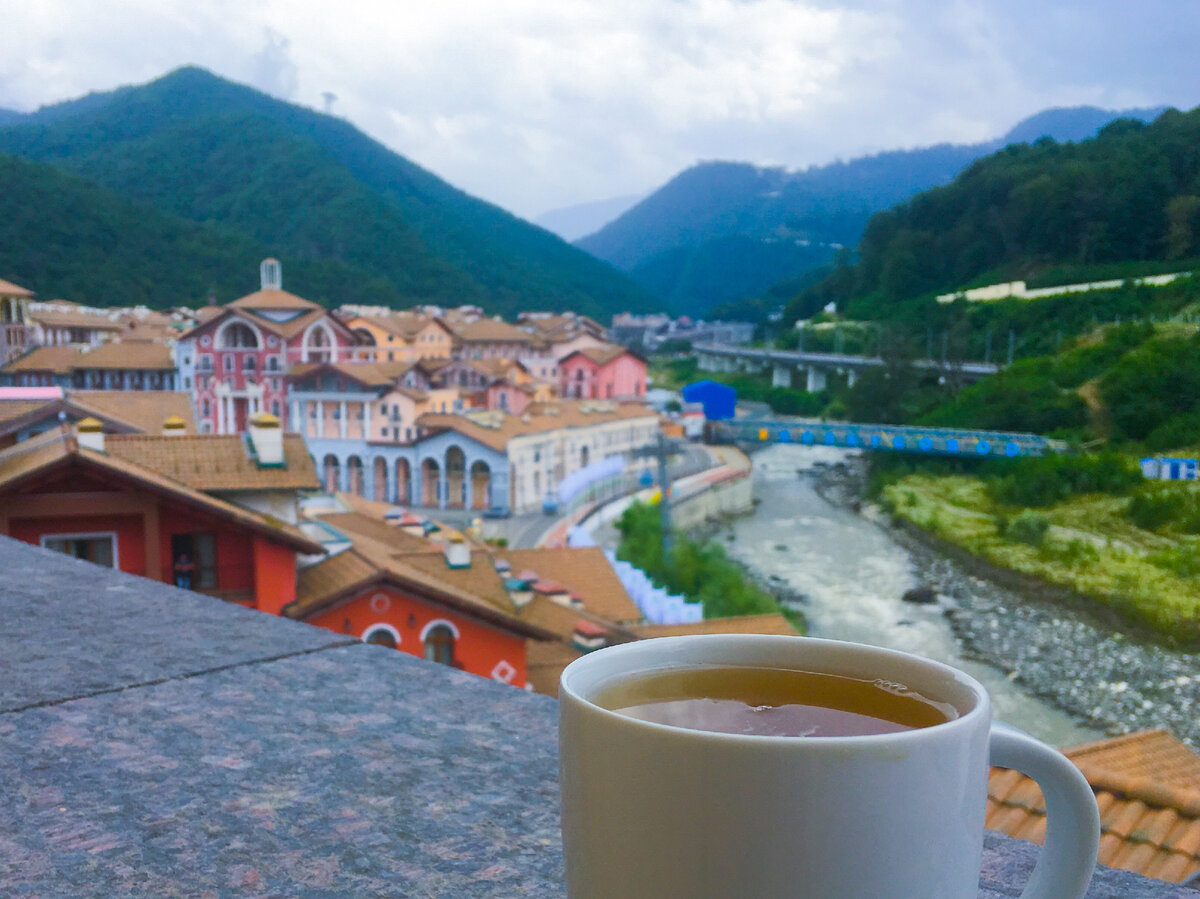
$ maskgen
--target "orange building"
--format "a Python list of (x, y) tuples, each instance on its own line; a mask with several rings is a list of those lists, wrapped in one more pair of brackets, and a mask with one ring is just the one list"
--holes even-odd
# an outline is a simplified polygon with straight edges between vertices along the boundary
[(296, 601), (282, 609), (285, 616), (456, 667), (464, 671), (522, 688), (527, 681), (525, 640), (553, 640), (553, 633), (521, 619), (490, 554), (457, 538), (438, 543), (405, 531), (423, 531), (419, 520), (394, 524), (354, 511), (321, 516), (320, 523), (347, 538), (353, 546), (301, 571)]
[(296, 489), (318, 486), (312, 464), (299, 437), (282, 438), (276, 421), (268, 417), (256, 424), (250, 439), (217, 436), (105, 435), (98, 420), (80, 421), (77, 434), (67, 427), (49, 431), (0, 452), (0, 533), (98, 564), (244, 604), (275, 615), (296, 596), (297, 555), (325, 552), (294, 525)]

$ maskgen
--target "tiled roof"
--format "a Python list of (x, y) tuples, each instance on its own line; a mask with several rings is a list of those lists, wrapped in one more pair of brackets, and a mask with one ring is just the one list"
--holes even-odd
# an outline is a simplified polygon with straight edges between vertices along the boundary
[(783, 615), (778, 613), (765, 614), (706, 619), (696, 623), (663, 625), (653, 624), (633, 626), (629, 629), (641, 638), (646, 638), (703, 634), (753, 634), (794, 635), (798, 632)]
[(78, 369), (108, 369), (175, 370), (175, 365), (171, 349), (164, 343), (152, 341), (136, 341), (126, 340), (109, 342), (83, 353), (71, 367)]
[[(1146, 731), (1063, 751), (1081, 769), (1095, 791), (1101, 817), (1100, 863), (1171, 882), (1181, 882), (1200, 871), (1200, 757), (1164, 731)], [(986, 827), (1037, 843), (1044, 843), (1046, 816), (1044, 797), (1035, 782), (1016, 771), (992, 767), (989, 779)]]
[(263, 289), (244, 296), (229, 303), (228, 307), (240, 309), (265, 310), (309, 309), (318, 310), (323, 309), (320, 305), (283, 290), (269, 289)]
[(0, 296), (32, 297), (34, 293), (27, 289), (6, 280), (0, 278)]
[(445, 323), (433, 316), (401, 312), (388, 315), (355, 316), (351, 321), (358, 318), (362, 318), (397, 336), (410, 340), (431, 324), (436, 325), (448, 334), (454, 333)]
[[(29, 313), (31, 320), (48, 327), (67, 327), (88, 328), (98, 330), (119, 331), (124, 328), (123, 323), (110, 319), (106, 316), (72, 309), (43, 308), (41, 304), (34, 304)], [(53, 304), (58, 306), (58, 300)]]
[(295, 317), (283, 322), (274, 321), (257, 312), (280, 307), (239, 307), (232, 304), (221, 309), (219, 314), (200, 321), (195, 328), (181, 336), (190, 339), (202, 331), (210, 333), (219, 328), (224, 321), (231, 317), (237, 317), (281, 338), (288, 340), (305, 330), (309, 325), (323, 318), (327, 318), (333, 328), (346, 331), (345, 326), (321, 307), (311, 304), (297, 308), (302, 311)]
[[(502, 452), (506, 448), (509, 440), (520, 436), (572, 427), (579, 427), (627, 419), (648, 417), (657, 419), (657, 414), (644, 405), (633, 403), (618, 404), (610, 401), (583, 400), (536, 404), (531, 404), (521, 416), (511, 415), (495, 410), (477, 414), (457, 414), (429, 413), (418, 418), (418, 425), (433, 430), (453, 430)], [(496, 427), (487, 426), (492, 422), (496, 423)]]
[(345, 377), (371, 387), (385, 387), (392, 386), (397, 378), (413, 366), (412, 362), (349, 362), (345, 363), (302, 363), (291, 366), (287, 372), (288, 378), (295, 379), (306, 377), (320, 371), (328, 371)]
[(39, 409), (60, 403), (60, 400), (2, 400), (0, 404), (0, 425), (26, 415)]
[(154, 435), (110, 435), (106, 437), (106, 453), (161, 473), (179, 482), (202, 491), (266, 490), (273, 489), (319, 489), (320, 484), (313, 462), (301, 435), (284, 434), (285, 466), (260, 468), (250, 455), (243, 435), (192, 434), (180, 436)]
[(627, 353), (634, 355), (624, 347), (616, 345), (610, 345), (602, 347), (589, 347), (574, 351), (561, 359), (560, 363), (575, 355), (582, 355), (601, 367)]
[(576, 548), (546, 548), (517, 550), (503, 549), (495, 552), (496, 558), (507, 560), (513, 571), (528, 570), (536, 572), (541, 579), (548, 579), (562, 584), (573, 594), (581, 598), (587, 610), (613, 622), (641, 621), (642, 613), (624, 588), (604, 553), (599, 547), (580, 547)]
[(526, 640), (526, 679), (536, 692), (551, 696), (557, 696), (562, 672), (570, 663), (581, 656), (583, 653), (562, 640), (548, 641)]
[(3, 370), (8, 372), (31, 371), (47, 371), (64, 374), (70, 372), (81, 355), (78, 347), (66, 345), (37, 347), (5, 366)]
[(159, 434), (166, 417), (177, 416), (183, 420), (187, 429), (194, 434), (196, 427), (189, 393), (178, 391), (102, 391), (68, 390), (67, 399), (76, 404), (83, 410), (102, 419), (111, 418), (131, 425), (147, 434)]
[[(179, 482), (154, 470), (106, 452), (96, 452), (79, 446), (75, 436), (58, 430), (54, 430), (18, 444), (0, 453), (0, 488), (15, 487), (46, 469), (79, 464), (108, 472), (150, 491), (238, 522), (252, 530), (262, 533), (306, 553), (320, 553), (325, 550), (291, 525), (259, 514)], [(175, 440), (182, 440), (187, 438), (165, 438)]]
[(87, 351), (72, 345), (46, 346), (38, 347), (6, 366), (4, 371), (48, 371), (63, 374), (80, 369), (113, 369), (174, 370), (175, 366), (170, 348), (166, 344), (152, 341), (112, 341)]
[(531, 337), (526, 332), (505, 322), (490, 318), (481, 318), (472, 322), (453, 326), (454, 334), (463, 342), (508, 342), (527, 343)]
[(388, 545), (395, 552), (412, 553), (425, 552), (437, 554), (441, 559), (440, 547), (432, 541), (406, 533), (397, 526), (358, 511), (320, 515), (320, 520), (351, 537), (366, 537)]
[[(551, 639), (553, 634), (518, 617), (488, 554), (482, 550), (471, 553), (471, 566), (459, 569), (449, 568), (441, 551), (408, 552), (398, 548), (411, 546), (412, 537), (390, 525), (382, 524), (387, 531), (375, 533), (380, 539), (365, 535), (367, 517), (351, 513), (354, 519), (325, 516), (320, 518), (348, 535), (354, 544), (352, 549), (301, 571), (298, 577), (297, 600), (283, 609), (285, 616), (302, 620), (353, 597), (355, 588), (375, 580), (386, 581), (427, 600), (440, 603), (510, 631), (535, 639)], [(353, 552), (356, 559), (333, 564), (339, 557)], [(375, 572), (369, 575), (364, 564)]]

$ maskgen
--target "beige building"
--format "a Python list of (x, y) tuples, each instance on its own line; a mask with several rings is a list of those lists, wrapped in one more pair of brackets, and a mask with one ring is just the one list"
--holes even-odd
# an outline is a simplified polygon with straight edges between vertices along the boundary
[(355, 348), (355, 358), (361, 361), (386, 363), (395, 362), (414, 362), (424, 359), (450, 359), (453, 351), (454, 338), (450, 329), (439, 319), (430, 315), (407, 312), (398, 312), (380, 307), (344, 307), (342, 312), (350, 314), (344, 321), (358, 338), (359, 346)]

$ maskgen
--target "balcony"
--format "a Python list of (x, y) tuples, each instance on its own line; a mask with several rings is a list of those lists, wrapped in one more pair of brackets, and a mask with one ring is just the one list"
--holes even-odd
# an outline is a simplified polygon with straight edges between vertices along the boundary
[[(0, 538), (0, 651), (5, 673), (0, 689), (0, 895), (107, 896), (144, 895), (360, 895), (557, 898), (563, 896), (556, 775), (555, 701), (399, 653)], [(1038, 851), (1034, 845), (988, 834), (981, 886), (982, 899), (1017, 896)], [(1197, 899), (1192, 890), (1102, 868), (1088, 896), (1098, 899)]]

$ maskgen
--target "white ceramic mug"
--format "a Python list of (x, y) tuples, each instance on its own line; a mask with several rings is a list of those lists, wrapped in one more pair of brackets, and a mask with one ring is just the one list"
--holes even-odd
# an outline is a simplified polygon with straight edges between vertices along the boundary
[[(560, 761), (563, 837), (569, 897), (579, 899), (966, 899), (978, 892), (989, 763), (1019, 769), (1037, 780), (1047, 800), (1047, 838), (1023, 899), (1076, 899), (1084, 895), (1095, 864), (1100, 830), (1096, 799), (1082, 774), (1060, 753), (1014, 730), (991, 724), (988, 694), (976, 680), (953, 668), (901, 652), (822, 639), (757, 635), (710, 635), (654, 639), (605, 648), (569, 664), (560, 684)], [(798, 738), (704, 732), (639, 720), (599, 707), (595, 698), (617, 680), (670, 667), (768, 666), (893, 681), (956, 707), (959, 717), (933, 726), (896, 733), (843, 737)]]

